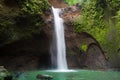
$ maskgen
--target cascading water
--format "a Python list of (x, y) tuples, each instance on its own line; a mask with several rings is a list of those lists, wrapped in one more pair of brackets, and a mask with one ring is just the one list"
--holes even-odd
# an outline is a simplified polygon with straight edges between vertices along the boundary
[(61, 9), (52, 7), (52, 9), (54, 17), (54, 31), (53, 42), (51, 50), (52, 64), (56, 66), (58, 70), (65, 70), (69, 68), (67, 68), (66, 53), (65, 38), (64, 37), (64, 27), (63, 22), (64, 22), (62, 18), (60, 18)]

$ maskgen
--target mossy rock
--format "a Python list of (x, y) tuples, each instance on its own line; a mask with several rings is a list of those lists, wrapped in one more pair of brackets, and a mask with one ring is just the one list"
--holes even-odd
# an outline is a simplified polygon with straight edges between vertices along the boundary
[(5, 66), (0, 66), (0, 80), (2, 80), (6, 77), (10, 76), (10, 73), (7, 71), (8, 70), (3, 67)]

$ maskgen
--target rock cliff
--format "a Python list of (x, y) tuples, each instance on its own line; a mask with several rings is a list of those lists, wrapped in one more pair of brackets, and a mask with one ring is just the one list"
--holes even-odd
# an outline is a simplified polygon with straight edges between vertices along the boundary
[[(0, 65), (2, 65), (6, 67), (7, 69), (12, 70), (25, 70), (42, 69), (46, 69), (51, 68), (50, 60), (51, 62), (50, 55), (50, 51), (49, 51), (52, 39), (53, 31), (53, 17), (52, 12), (47, 12), (49, 13), (45, 13), (41, 16), (45, 24), (40, 33), (37, 33), (35, 34), (31, 37), (26, 39), (22, 39), (15, 41), (12, 42), (0, 47)], [(89, 69), (105, 69), (106, 67), (106, 59), (104, 53), (101, 48), (99, 44), (94, 37), (89, 34), (85, 32), (77, 33), (74, 31), (74, 27), (72, 24), (72, 20), (76, 19), (80, 14), (80, 7), (76, 6), (72, 6), (68, 7), (60, 0), (49, 0), (49, 3), (54, 6), (56, 7), (60, 7), (65, 8), (61, 16), (64, 20), (65, 34), (66, 43), (67, 51), (67, 56), (68, 67), (73, 69), (77, 68), (78, 69), (82, 68)], [(84, 43), (87, 47), (87, 51), (82, 50), (81, 46), (83, 45)], [(8, 9), (8, 11), (5, 11), (5, 12), (9, 13), (9, 10), (11, 11), (11, 7), (7, 7)], [(3, 11), (1, 17), (6, 16), (7, 16)], [(16, 12), (10, 14), (11, 16), (15, 15)], [(13, 8), (15, 7), (13, 6), (12, 6)], [(19, 11), (18, 9), (17, 11)], [(11, 17), (10, 18), (11, 20)]]

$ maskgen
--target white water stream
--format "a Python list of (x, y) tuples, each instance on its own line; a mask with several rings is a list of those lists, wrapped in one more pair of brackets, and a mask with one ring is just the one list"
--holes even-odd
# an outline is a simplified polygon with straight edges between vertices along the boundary
[[(52, 46), (52, 52), (51, 50), (52, 54), (51, 56), (52, 58), (52, 64), (55, 65), (56, 65), (58, 71), (59, 70), (67, 70), (68, 69), (67, 65), (66, 56), (66, 51), (65, 40), (64, 31), (64, 27), (63, 22), (64, 22), (62, 18), (60, 16), (61, 11), (62, 13), (61, 9), (52, 7), (52, 9), (54, 17), (54, 33), (53, 40), (54, 38)], [(53, 46), (54, 44), (54, 48)]]

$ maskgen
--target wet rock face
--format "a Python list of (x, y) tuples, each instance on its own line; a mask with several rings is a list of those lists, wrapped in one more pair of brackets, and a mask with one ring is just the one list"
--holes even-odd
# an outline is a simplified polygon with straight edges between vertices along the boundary
[[(60, 15), (61, 19), (62, 17), (66, 25), (66, 22), (68, 24), (72, 24), (69, 22), (71, 22), (77, 19), (78, 17), (78, 15), (79, 17), (81, 13), (79, 12), (81, 12), (81, 8), (80, 5), (76, 5), (72, 6), (69, 6), (61, 9), (62, 11)], [(42, 16), (46, 24), (48, 24), (50, 27), (52, 22), (53, 25), (53, 16), (52, 11), (50, 12), (44, 13)]]
[(80, 6), (76, 5), (72, 6), (70, 6), (66, 8), (65, 7), (61, 16), (64, 20), (66, 22), (70, 22), (78, 18), (79, 15), (80, 17), (80, 11), (81, 13), (80, 8), (81, 10)]

